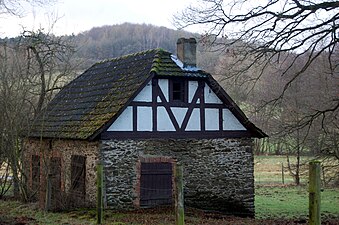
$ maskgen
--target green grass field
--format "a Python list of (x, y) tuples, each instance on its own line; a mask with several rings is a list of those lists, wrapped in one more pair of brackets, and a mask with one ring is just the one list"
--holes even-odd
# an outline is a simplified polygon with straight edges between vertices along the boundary
[[(302, 187), (292, 186), (287, 187), (257, 187), (256, 190), (255, 204), (256, 214), (256, 218), (286, 218), (290, 219), (295, 218), (308, 218), (308, 192), (307, 187), (303, 186)], [(321, 214), (323, 218), (330, 217), (339, 217), (339, 189), (324, 189), (321, 195)]]
[[(255, 198), (256, 218), (306, 218), (308, 215), (308, 163), (310, 159), (309, 157), (302, 157), (301, 160), (304, 164), (301, 180), (301, 186), (295, 186), (293, 178), (289, 173), (286, 167), (287, 164), (285, 156), (255, 156), (255, 183), (256, 187), (255, 194), (256, 194)], [(323, 187), (323, 191), (321, 194), (321, 209), (322, 217), (339, 217), (339, 188), (329, 188)], [(282, 177), (282, 165), (284, 165), (284, 184)], [(295, 163), (295, 158), (291, 158), (291, 162)]]

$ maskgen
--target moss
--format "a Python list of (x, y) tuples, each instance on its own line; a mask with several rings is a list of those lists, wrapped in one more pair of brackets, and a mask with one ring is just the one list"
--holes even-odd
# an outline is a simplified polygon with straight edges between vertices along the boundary
[(95, 64), (81, 75), (71, 82), (62, 90), (58, 94), (52, 102), (48, 105), (46, 113), (43, 118), (37, 119), (34, 125), (36, 129), (32, 131), (33, 136), (41, 136), (41, 128), (43, 128), (42, 137), (73, 138), (87, 139), (92, 136), (97, 130), (101, 128), (114, 117), (135, 93), (147, 80), (153, 71), (158, 76), (188, 76), (188, 72), (181, 70), (171, 58), (171, 53), (159, 48), (157, 49), (149, 50), (99, 62)]

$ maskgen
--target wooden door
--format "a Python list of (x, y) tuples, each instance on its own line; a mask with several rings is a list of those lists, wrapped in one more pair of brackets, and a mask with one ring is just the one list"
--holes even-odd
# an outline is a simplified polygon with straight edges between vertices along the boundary
[(32, 155), (31, 162), (31, 177), (32, 185), (31, 183), (32, 195), (32, 199), (33, 201), (37, 201), (40, 193), (40, 156), (36, 155)]
[(61, 159), (58, 157), (53, 157), (51, 158), (50, 167), (50, 172), (51, 192), (51, 209), (54, 210), (58, 210), (62, 208), (62, 204), (61, 187)]
[(71, 205), (76, 206), (82, 206), (85, 201), (86, 188), (85, 184), (86, 176), (86, 158), (85, 156), (77, 155), (72, 155), (71, 160)]
[(161, 205), (168, 205), (172, 204), (172, 163), (141, 163), (140, 191), (140, 206), (145, 207), (149, 207)]

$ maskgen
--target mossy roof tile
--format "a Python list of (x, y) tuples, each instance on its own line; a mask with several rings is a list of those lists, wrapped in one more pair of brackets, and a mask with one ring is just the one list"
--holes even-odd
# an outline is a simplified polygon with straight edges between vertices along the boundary
[(39, 115), (35, 120), (29, 135), (35, 137), (61, 138), (82, 139), (88, 139), (109, 121), (123, 108), (130, 98), (136, 94), (149, 78), (152, 72), (158, 71), (159, 76), (187, 76), (171, 59), (171, 53), (165, 51), (161, 49), (154, 49), (96, 63), (82, 74), (65, 86)]
[(103, 61), (95, 64), (63, 88), (39, 115), (35, 119), (31, 130), (28, 135), (32, 137), (58, 138), (81, 139), (94, 139), (126, 106), (131, 98), (137, 94), (152, 76), (163, 76), (196, 77), (209, 79), (210, 75), (201, 70), (191, 71), (182, 68), (172, 59), (172, 54), (161, 49), (155, 49)]

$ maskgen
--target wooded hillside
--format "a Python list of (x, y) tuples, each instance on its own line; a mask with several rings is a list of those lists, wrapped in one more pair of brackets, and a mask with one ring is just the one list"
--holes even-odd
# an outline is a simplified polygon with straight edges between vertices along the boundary
[(171, 52), (176, 52), (176, 42), (179, 37), (186, 37), (199, 36), (188, 32), (169, 29), (164, 27), (160, 27), (144, 24), (137, 24), (125, 23), (123, 24), (99, 27), (95, 27), (90, 30), (77, 35), (74, 37), (77, 44), (77, 54), (79, 58), (94, 61), (102, 60), (121, 56), (145, 50), (157, 48), (162, 48)]

